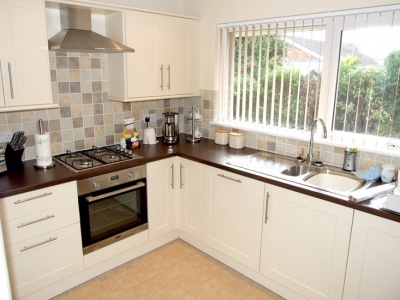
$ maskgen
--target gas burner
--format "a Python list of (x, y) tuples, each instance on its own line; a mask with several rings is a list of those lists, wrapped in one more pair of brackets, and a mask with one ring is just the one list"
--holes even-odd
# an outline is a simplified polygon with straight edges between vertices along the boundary
[(93, 160), (91, 159), (81, 159), (80, 161), (79, 159), (79, 163), (82, 165), (86, 165), (84, 166), (88, 165), (92, 165), (93, 164)]
[(140, 155), (133, 154), (131, 150), (118, 149), (119, 145), (113, 145), (98, 148), (94, 146), (90, 149), (74, 152), (67, 150), (66, 153), (54, 156), (54, 160), (60, 163), (71, 170), (77, 172), (100, 167), (109, 164), (115, 164), (123, 161), (135, 159), (142, 158)]

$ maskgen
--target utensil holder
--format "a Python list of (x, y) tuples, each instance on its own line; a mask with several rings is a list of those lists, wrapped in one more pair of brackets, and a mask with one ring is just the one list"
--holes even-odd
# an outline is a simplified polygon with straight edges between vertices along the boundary
[(8, 142), (5, 152), (5, 159), (8, 172), (9, 171), (15, 171), (20, 170), (24, 168), (24, 166), (21, 159), (24, 151), (24, 148), (16, 150), (15, 150), (11, 147), (9, 143)]

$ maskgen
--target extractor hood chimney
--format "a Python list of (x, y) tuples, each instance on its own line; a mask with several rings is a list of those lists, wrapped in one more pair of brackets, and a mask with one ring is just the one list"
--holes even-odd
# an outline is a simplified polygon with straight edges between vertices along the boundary
[(85, 52), (96, 53), (94, 52), (107, 53), (136, 52), (133, 49), (92, 31), (91, 24), (91, 12), (87, 9), (81, 9), (69, 7), (65, 7), (60, 10), (61, 31), (48, 40), (49, 49), (54, 51), (73, 52)]

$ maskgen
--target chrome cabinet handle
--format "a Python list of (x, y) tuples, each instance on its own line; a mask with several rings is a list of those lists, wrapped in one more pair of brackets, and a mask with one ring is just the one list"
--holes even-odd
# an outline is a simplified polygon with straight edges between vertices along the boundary
[(231, 177), (226, 176), (223, 174), (218, 174), (218, 176), (226, 179), (231, 180), (236, 182), (241, 183), (241, 180), (239, 179), (229, 178)]
[(172, 178), (171, 185), (173, 190), (174, 188), (174, 164), (171, 165)]
[(14, 99), (13, 84), (12, 76), (11, 63), (8, 63), (8, 67), (9, 79), (10, 89), (11, 99)]
[(167, 68), (168, 72), (168, 85), (167, 86), (170, 91), (171, 87), (171, 85), (170, 78), (171, 80), (171, 75), (170, 71), (171, 71), (170, 65), (169, 64)]
[(137, 184), (132, 186), (121, 189), (111, 192), (97, 196), (90, 196), (86, 197), (86, 201), (90, 203), (98, 200), (113, 196), (114, 195), (129, 191), (135, 190), (145, 186), (146, 185), (142, 182), (138, 182)]
[(29, 225), (43, 221), (48, 219), (53, 218), (56, 216), (54, 215), (47, 215), (47, 216), (36, 220), (30, 221), (26, 223), (21, 223), (21, 224), (17, 226), (17, 228), (21, 228)]
[(161, 74), (161, 83), (160, 87), (163, 92), (163, 66), (162, 64), (160, 68)]
[(180, 188), (181, 190), (184, 184), (183, 183), (182, 176), (182, 172), (183, 166), (184, 165), (180, 164)]
[(18, 204), (22, 203), (36, 199), (44, 197), (51, 195), (52, 195), (52, 192), (48, 192), (50, 193), (46, 193), (36, 196), (35, 196), (28, 198), (20, 200), (15, 201), (14, 204)]
[(267, 224), (268, 216), (268, 205), (270, 196), (269, 192), (267, 192), (266, 197), (266, 202), (265, 217), (265, 224)]
[(19, 251), (22, 252), (23, 252), (28, 250), (42, 245), (53, 241), (57, 240), (57, 237), (51, 238), (51, 236), (48, 240), (41, 242), (38, 243), (30, 246), (26, 246)]

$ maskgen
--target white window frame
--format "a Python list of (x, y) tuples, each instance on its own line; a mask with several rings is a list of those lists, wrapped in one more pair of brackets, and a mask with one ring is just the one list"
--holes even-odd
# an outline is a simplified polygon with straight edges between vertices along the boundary
[[(320, 90), (320, 99), (318, 113), (318, 117), (324, 119), (328, 127), (328, 140), (324, 140), (326, 144), (344, 146), (350, 143), (358, 142), (357, 137), (351, 134), (347, 135), (346, 133), (340, 134), (333, 132), (331, 128), (333, 121), (335, 110), (335, 99), (336, 93), (340, 54), (341, 32), (343, 29), (343, 17), (348, 17), (354, 15), (360, 16), (369, 14), (370, 15), (376, 14), (380, 22), (389, 18), (381, 15), (389, 14), (393, 11), (400, 10), (400, 5), (386, 6), (352, 10), (340, 11), (332, 13), (328, 13), (305, 15), (282, 18), (276, 18), (233, 23), (226, 23), (217, 25), (217, 40), (219, 59), (217, 62), (217, 72), (219, 81), (219, 98), (218, 119), (210, 124), (218, 125), (255, 132), (304, 140), (309, 139), (309, 132), (305, 130), (301, 131), (291, 132), (277, 128), (263, 128), (249, 127), (238, 124), (233, 124), (219, 121), (223, 119), (225, 112), (224, 102), (227, 101), (227, 91), (225, 88), (229, 79), (227, 69), (229, 65), (229, 61), (224, 52), (228, 46), (226, 38), (219, 32), (229, 27), (237, 27), (247, 25), (252, 25), (259, 26), (264, 23), (293, 22), (300, 20), (323, 18), (325, 26), (326, 36), (324, 47), (324, 66), (322, 72), (322, 78)], [(400, 144), (400, 140), (387, 138), (377, 138), (372, 137), (371, 140), (375, 139), (379, 139), (379, 142), (371, 142), (375, 146), (367, 145), (357, 145), (361, 148), (371, 149), (383, 149), (389, 143), (396, 144), (396, 142)], [(366, 21), (361, 19), (354, 23), (361, 23)], [(348, 28), (348, 20), (345, 27)], [(349, 139), (349, 135), (353, 136)]]

